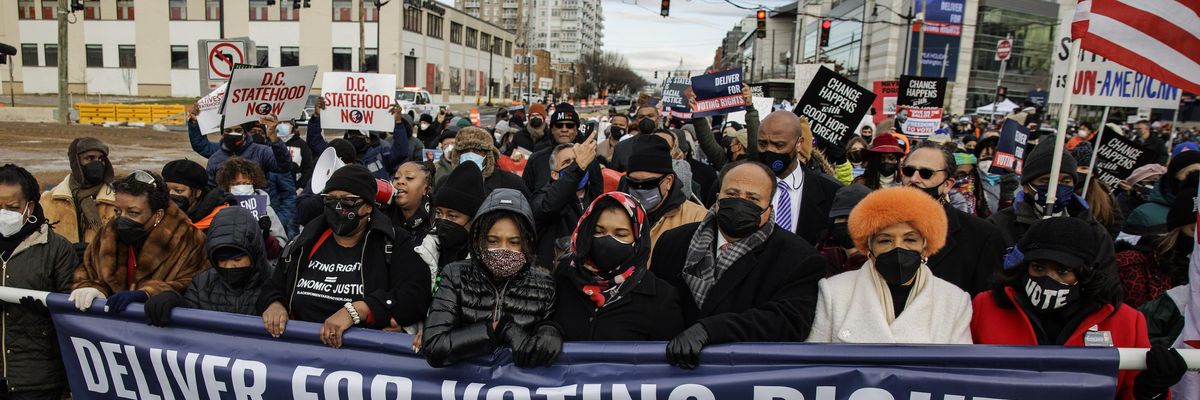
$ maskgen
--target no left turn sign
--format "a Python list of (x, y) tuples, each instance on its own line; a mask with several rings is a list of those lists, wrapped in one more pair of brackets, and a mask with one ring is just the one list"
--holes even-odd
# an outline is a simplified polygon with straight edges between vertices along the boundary
[(234, 65), (245, 63), (245, 53), (244, 44), (240, 42), (209, 42), (207, 45), (208, 49), (207, 53), (209, 69), (208, 74), (210, 80), (221, 79), (228, 79), (231, 75)]

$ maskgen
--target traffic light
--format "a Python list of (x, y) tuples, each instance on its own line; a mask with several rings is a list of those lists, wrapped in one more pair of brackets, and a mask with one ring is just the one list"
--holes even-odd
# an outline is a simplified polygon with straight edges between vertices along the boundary
[(822, 47), (827, 47), (829, 43), (830, 30), (833, 22), (829, 19), (825, 19), (821, 21), (821, 26), (819, 38), (819, 45)]
[(306, 8), (311, 8), (310, 0), (303, 0), (303, 7)]
[(70, 8), (71, 12), (80, 11), (86, 10), (82, 0), (73, 0)]
[(657, 81), (659, 74), (658, 76), (658, 71), (654, 71), (654, 77)]
[(667, 17), (669, 14), (670, 0), (662, 0), (661, 4), (661, 8), (660, 15), (663, 17)]
[(765, 10), (759, 9), (756, 13), (757, 26), (756, 27), (756, 37), (761, 39), (766, 37), (766, 18), (767, 14)]

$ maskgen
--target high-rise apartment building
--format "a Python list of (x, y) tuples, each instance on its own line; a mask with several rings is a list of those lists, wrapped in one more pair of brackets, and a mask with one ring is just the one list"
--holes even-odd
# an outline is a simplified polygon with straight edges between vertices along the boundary
[(603, 40), (604, 19), (601, 0), (456, 0), (456, 5), (467, 13), (505, 28), (516, 34), (518, 43), (532, 49), (549, 51), (553, 63), (575, 63), (580, 61), (582, 55), (601, 51)]

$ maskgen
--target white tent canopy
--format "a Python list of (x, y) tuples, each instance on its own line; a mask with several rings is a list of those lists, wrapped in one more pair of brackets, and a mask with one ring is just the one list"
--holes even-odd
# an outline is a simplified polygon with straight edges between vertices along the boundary
[(999, 103), (994, 103), (979, 107), (976, 110), (975, 114), (988, 114), (1005, 115), (1015, 111), (1018, 107), (1018, 105), (1007, 99), (1006, 99)]

